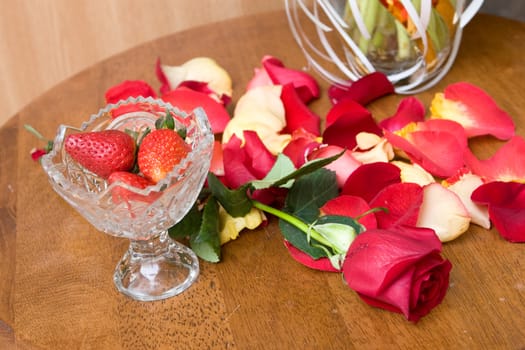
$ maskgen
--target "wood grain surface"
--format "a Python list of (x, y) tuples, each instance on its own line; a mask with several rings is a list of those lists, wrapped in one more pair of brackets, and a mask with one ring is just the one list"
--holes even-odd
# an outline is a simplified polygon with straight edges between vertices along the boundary
[[(127, 241), (99, 233), (52, 191), (40, 167), (29, 158), (29, 150), (40, 144), (22, 128), (27, 122), (51, 138), (60, 122), (76, 125), (103, 106), (105, 89), (126, 79), (143, 79), (158, 87), (154, 71), (155, 60), (159, 57), (167, 64), (177, 65), (194, 56), (212, 56), (230, 73), (234, 84), (234, 104), (263, 56), (269, 54), (279, 57), (289, 67), (302, 68), (305, 62), (289, 31), (284, 12), (280, 11), (198, 27), (160, 38), (107, 59), (61, 83), (30, 103), (0, 128), (0, 346), (4, 349), (337, 349), (524, 349), (525, 342), (525, 245), (507, 243), (493, 230), (485, 230), (473, 225), (461, 238), (444, 245), (444, 256), (452, 262), (451, 285), (443, 303), (416, 324), (408, 322), (400, 315), (368, 307), (344, 284), (340, 275), (313, 271), (293, 261), (285, 249), (276, 221), (272, 219), (267, 227), (243, 233), (240, 238), (223, 246), (223, 260), (220, 264), (201, 263), (201, 274), (196, 284), (179, 296), (159, 302), (137, 302), (120, 295), (113, 286), (112, 275), (115, 265), (127, 248)], [(525, 40), (525, 24), (480, 14), (467, 26), (459, 56), (451, 71), (439, 85), (418, 96), (427, 106), (433, 95), (451, 82), (468, 81), (485, 89), (515, 119), (518, 134), (525, 136), (525, 73), (522, 44)], [(388, 96), (371, 105), (370, 109), (378, 120), (393, 114), (401, 96)], [(472, 145), (477, 155), (486, 157), (501, 144), (485, 137), (473, 140)], [(330, 103), (324, 95), (311, 106), (320, 115), (326, 114)]]
[(145, 42), (188, 28), (236, 17), (283, 9), (284, 0), (230, 0), (224, 1), (210, 0), (61, 0), (0, 0), (0, 105), (4, 107), (0, 112), (0, 125), (4, 124), (8, 119), (34, 98), (63, 80), (101, 60)]

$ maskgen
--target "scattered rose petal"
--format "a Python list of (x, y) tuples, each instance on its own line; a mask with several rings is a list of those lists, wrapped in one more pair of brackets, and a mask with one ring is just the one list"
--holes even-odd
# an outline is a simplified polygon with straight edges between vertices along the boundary
[(237, 239), (241, 231), (245, 229), (249, 229), (252, 230), (258, 227), (267, 220), (265, 214), (261, 211), (254, 207), (243, 217), (233, 217), (227, 213), (225, 209), (221, 206), (219, 206), (219, 236), (220, 244), (222, 245), (232, 240)]
[(442, 242), (450, 241), (458, 237), (468, 229), (471, 219), (469, 213), (459, 197), (455, 193), (448, 189), (437, 183), (433, 183), (423, 187), (423, 202), (419, 211), (419, 215), (416, 226), (430, 228), (434, 230), (436, 234)]
[(325, 166), (325, 168), (334, 171), (336, 174), (336, 180), (339, 188), (342, 188), (348, 178), (352, 172), (356, 170), (361, 165), (362, 164), (353, 157), (351, 152), (340, 147), (331, 145), (327, 145), (318, 148), (310, 153), (308, 157), (309, 160), (319, 159), (331, 157), (336, 155), (344, 151), (343, 155), (334, 161), (329, 164)]
[(432, 118), (441, 118), (453, 120), (461, 124), (464, 128), (468, 137), (483, 135), (492, 135), (499, 139), (506, 140), (514, 136), (515, 127), (511, 117), (497, 105), (495, 101), (484, 91), (478, 87), (465, 82), (460, 82), (447, 86), (443, 93), (436, 94), (431, 104)]
[(363, 198), (349, 195), (342, 195), (328, 201), (320, 209), (322, 215), (337, 215), (350, 217), (358, 220), (358, 222), (368, 229), (373, 229), (377, 227), (377, 221), (375, 215), (371, 212), (365, 215), (363, 215), (371, 209), (368, 203)]
[(223, 132), (223, 131), (230, 120), (230, 116), (224, 106), (208, 96), (204, 94), (187, 88), (182, 87), (171, 91), (161, 96), (162, 100), (171, 104), (182, 111), (190, 114), (195, 108), (202, 107), (206, 113), (212, 129), (215, 134)]
[(281, 99), (285, 109), (285, 115), (286, 119), (285, 132), (290, 133), (301, 128), (315, 135), (320, 135), (320, 118), (308, 108), (300, 98), (292, 84), (287, 84), (282, 86)]
[(215, 141), (214, 140), (212, 157), (209, 171), (216, 175), (218, 177), (224, 176), (224, 165), (223, 156), (222, 143), (219, 141)]
[(406, 125), (412, 122), (420, 122), (424, 121), (425, 115), (425, 108), (421, 101), (414, 97), (406, 97), (401, 101), (395, 114), (392, 116), (379, 122), (380, 127), (389, 131), (393, 132), (403, 128)]
[(400, 168), (401, 172), (400, 174), (401, 182), (410, 183), (415, 183), (421, 186), (424, 186), (429, 184), (435, 182), (435, 180), (432, 175), (425, 170), (417, 164), (411, 164), (406, 162), (400, 161), (392, 161), (391, 163), (396, 166)]
[(466, 137), (460, 125), (452, 121), (440, 120), (435, 120), (414, 124), (410, 124), (401, 130), (395, 133), (385, 131), (385, 136), (390, 143), (396, 148), (402, 150), (409, 158), (413, 162), (418, 164), (433, 175), (444, 178), (449, 177), (456, 173), (464, 164), (464, 153), (466, 153), (467, 147)]
[(413, 183), (395, 183), (384, 188), (369, 203), (371, 208), (385, 208), (388, 210), (375, 212), (378, 228), (389, 228), (400, 225), (415, 226), (418, 219), (420, 208), (423, 202), (423, 190), (421, 186)]
[(376, 123), (369, 111), (353, 100), (348, 99), (342, 101), (331, 108), (326, 117), (326, 126), (322, 136), (324, 143), (335, 145), (353, 150), (357, 146), (356, 137), (359, 133), (364, 132), (373, 133), (382, 137), (382, 132)]
[[(352, 152), (353, 157), (364, 164), (380, 162), (388, 162), (394, 158), (395, 154), (392, 146), (385, 138), (381, 137), (376, 145), (372, 148), (366, 151), (356, 151)], [(359, 144), (359, 136), (365, 133), (359, 133), (356, 139), (358, 143), (358, 147), (362, 148)], [(368, 135), (378, 136), (374, 134), (366, 133)]]
[(314, 259), (309, 255), (295, 247), (288, 240), (284, 240), (285, 247), (287, 248), (292, 258), (303, 265), (312, 269), (327, 272), (341, 272), (341, 270), (335, 268), (328, 257), (323, 257), (318, 259)]
[(304, 129), (297, 129), (292, 133), (292, 137), (290, 141), (283, 150), (282, 153), (290, 158), (296, 168), (301, 167), (307, 160), (308, 155), (315, 149), (319, 147), (320, 143), (319, 138), (315, 135), (305, 131)]
[(187, 61), (179, 66), (170, 66), (161, 64), (160, 59), (157, 60), (157, 76), (162, 85), (160, 89), (161, 93), (165, 94), (172, 90), (176, 89), (182, 83), (186, 81), (199, 82), (206, 83), (209, 88), (214, 93), (209, 96), (222, 103), (222, 96), (227, 96), (229, 100), (232, 95), (232, 82), (228, 73), (213, 59), (206, 57), (197, 57)]
[(358, 235), (349, 248), (343, 267), (343, 275), (349, 287), (353, 290), (369, 305), (395, 312), (402, 313), (409, 321), (416, 322), (441, 303), (447, 291), (449, 283), (449, 274), (452, 267), (451, 263), (441, 257), (441, 243), (432, 230), (412, 227), (397, 227), (387, 230), (378, 229), (366, 231)]
[(370, 202), (382, 189), (392, 184), (400, 182), (400, 168), (388, 163), (379, 162), (362, 165), (358, 168), (349, 176), (342, 189), (341, 194), (357, 196), (363, 198), (366, 202)]
[(473, 192), (471, 197), (474, 202), (487, 205), (490, 218), (494, 226), (502, 237), (511, 242), (525, 242), (525, 184), (513, 182), (493, 181), (482, 185)]
[(261, 68), (255, 68), (254, 70), (254, 74), (253, 78), (249, 81), (246, 87), (246, 91), (262, 86), (273, 85), (272, 81), (268, 75), (265, 69)]
[(478, 205), (471, 200), (471, 196), (474, 190), (481, 186), (484, 182), (481, 177), (465, 171), (461, 171), (458, 175), (443, 182), (443, 185), (456, 194), (461, 200), (468, 212), (471, 218), (471, 222), (480, 226), (486, 229), (490, 229), (491, 225), (487, 207), (483, 205)]
[(288, 134), (280, 134), (286, 125), (285, 114), (285, 109), (280, 97), (282, 88), (281, 86), (261, 86), (248, 91), (239, 99), (234, 110), (233, 117), (224, 130), (222, 137), (222, 142), (225, 143), (234, 135), (243, 139), (244, 131), (249, 130), (257, 132), (260, 138), (271, 153), (276, 155), (282, 151), (292, 137)]
[(156, 98), (157, 96), (153, 88), (149, 84), (144, 81), (140, 80), (126, 80), (121, 83), (111, 87), (105, 92), (105, 99), (107, 104), (113, 104), (126, 99), (130, 97), (151, 97)]
[(275, 85), (281, 85), (283, 86), (291, 83), (294, 87), (299, 97), (304, 103), (307, 103), (320, 96), (319, 87), (316, 81), (312, 76), (305, 72), (293, 69), (287, 68), (284, 65), (280, 60), (274, 57), (268, 55), (263, 57), (262, 64), (266, 72)]
[(365, 105), (382, 96), (394, 93), (394, 87), (392, 84), (384, 74), (379, 72), (373, 72), (361, 78), (354, 82), (348, 87), (343, 87), (334, 85), (330, 86), (328, 93), (330, 100), (334, 105), (346, 99), (352, 100), (362, 105)]
[(468, 150), (465, 155), (465, 161), (468, 168), (474, 173), (484, 178), (489, 181), (525, 181), (525, 157), (517, 155), (525, 155), (525, 140), (520, 136), (517, 135), (513, 137), (501, 147), (489, 158), (481, 161)]

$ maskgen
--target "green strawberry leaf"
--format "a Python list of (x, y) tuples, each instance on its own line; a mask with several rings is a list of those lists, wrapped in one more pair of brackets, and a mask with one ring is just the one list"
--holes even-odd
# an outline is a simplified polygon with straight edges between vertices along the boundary
[(190, 245), (192, 249), (200, 258), (209, 262), (220, 262), (221, 252), (219, 233), (218, 204), (215, 198), (212, 195), (208, 200), (204, 207), (202, 215), (202, 223), (197, 234), (190, 235)]
[(235, 190), (228, 189), (214, 174), (210, 172), (207, 178), (209, 187), (212, 194), (229, 214), (234, 217), (241, 217), (246, 215), (251, 209), (253, 205), (247, 193), (252, 184), (248, 183)]

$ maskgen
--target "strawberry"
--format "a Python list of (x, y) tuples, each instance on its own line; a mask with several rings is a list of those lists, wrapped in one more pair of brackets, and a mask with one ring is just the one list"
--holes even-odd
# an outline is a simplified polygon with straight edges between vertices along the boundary
[[(113, 173), (109, 176), (108, 181), (109, 185), (110, 185), (118, 181), (140, 189), (143, 189), (149, 186), (154, 185), (154, 183), (147, 179), (139, 175), (130, 172), (124, 171), (118, 171)], [(122, 202), (137, 201), (145, 202), (150, 203), (157, 199), (159, 194), (155, 192), (150, 193), (148, 196), (142, 196), (138, 194), (132, 192), (125, 188), (120, 186), (117, 186), (112, 189), (112, 199), (115, 204), (118, 204)]]
[(124, 132), (119, 130), (106, 130), (102, 131), (95, 131), (68, 135), (65, 140), (65, 150), (75, 161), (88, 170), (103, 178), (108, 178), (110, 174), (116, 171), (128, 171), (134, 166), (135, 154), (135, 141), (131, 136)]
[(153, 130), (142, 139), (137, 156), (137, 162), (140, 172), (148, 179), (156, 183), (162, 179), (178, 164), (186, 157), (191, 148), (177, 132), (168, 128)]

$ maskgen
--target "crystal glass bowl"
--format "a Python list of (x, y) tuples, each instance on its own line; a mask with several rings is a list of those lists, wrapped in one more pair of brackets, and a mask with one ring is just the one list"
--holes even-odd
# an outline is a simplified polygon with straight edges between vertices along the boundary
[(384, 73), (394, 85), (397, 93), (416, 93), (429, 88), (439, 82), (452, 66), (460, 45), (463, 28), (481, 7), (484, 0), (311, 0), (284, 0), (291, 31), (304, 54), (310, 67), (331, 83), (343, 87), (370, 73), (377, 71)]
[[(145, 301), (162, 299), (178, 294), (188, 288), (199, 275), (199, 264), (196, 255), (188, 248), (168, 236), (167, 230), (183, 218), (195, 202), (205, 180), (210, 164), (214, 137), (205, 112), (199, 108), (188, 114), (160, 100), (138, 97), (107, 106), (91, 117), (78, 128), (60, 125), (51, 152), (44, 156), (41, 163), (54, 190), (96, 228), (108, 234), (129, 239), (131, 243), (129, 248), (117, 266), (114, 275), (114, 282), (119, 291), (135, 299)], [(191, 147), (191, 151), (167, 176), (155, 185), (140, 190), (118, 181), (112, 184), (80, 166), (64, 150), (64, 140), (68, 134), (109, 129), (126, 130), (141, 133), (147, 128), (155, 129), (155, 121), (168, 112), (174, 117), (176, 125), (186, 129), (186, 141)], [(127, 200), (115, 203), (112, 198), (112, 189), (119, 186), (132, 193)]]

